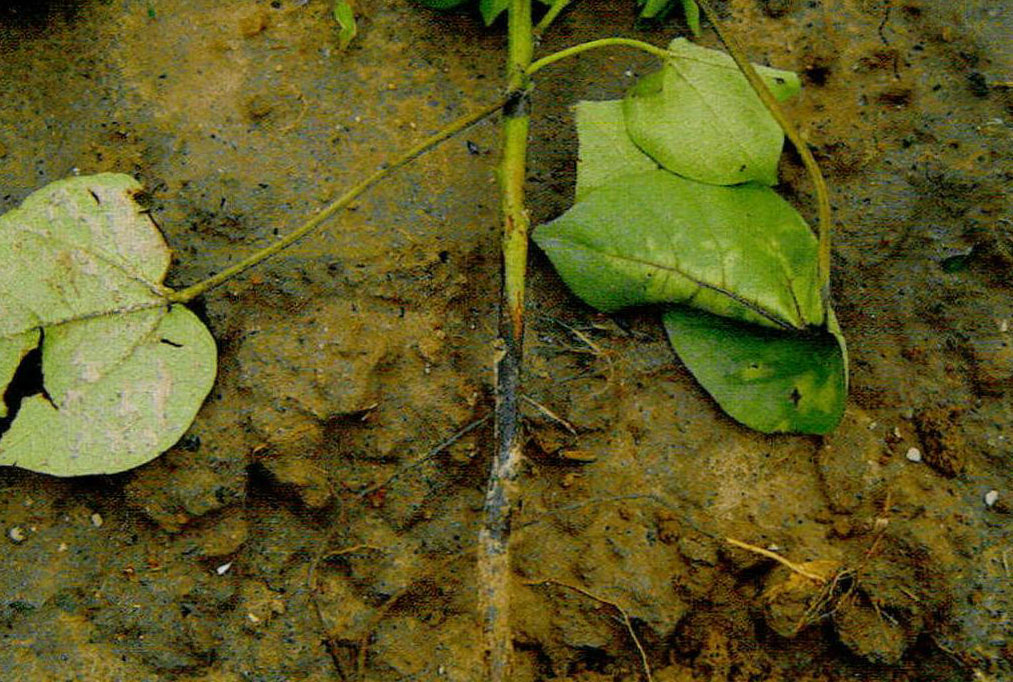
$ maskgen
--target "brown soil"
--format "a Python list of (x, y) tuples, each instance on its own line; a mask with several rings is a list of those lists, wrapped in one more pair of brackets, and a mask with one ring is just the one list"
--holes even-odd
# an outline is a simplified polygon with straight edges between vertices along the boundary
[[(850, 345), (852, 394), (845, 422), (828, 439), (754, 434), (725, 418), (673, 356), (654, 314), (597, 315), (570, 296), (540, 253), (531, 258), (526, 412), (528, 441), (522, 518), (514, 542), (516, 680), (644, 680), (639, 642), (657, 680), (1013, 680), (1011, 548), (1013, 383), (1013, 226), (1010, 221), (1013, 12), (1002, 0), (825, 0), (821, 2), (730, 0), (723, 10), (753, 59), (802, 72), (807, 87), (792, 110), (823, 164), (834, 194), (836, 305)], [(333, 226), (212, 294), (198, 306), (220, 344), (219, 382), (186, 437), (159, 460), (127, 474), (64, 481), (9, 468), (1, 471), (0, 676), (6, 680), (479, 680), (473, 551), (490, 449), (488, 420), (442, 449), (436, 446), (489, 413), (498, 267), (495, 121), (488, 121), (439, 148), (360, 201)], [(74, 172), (126, 171), (148, 187), (152, 213), (176, 254), (170, 285), (188, 285), (264, 245), (424, 134), (499, 96), (504, 45), (502, 26), (486, 30), (468, 15), (438, 15), (403, 0), (360, 2), (360, 36), (345, 54), (336, 50), (336, 29), (326, 1), (90, 0), (51, 4), (20, 1), (0, 7), (0, 210), (10, 210), (36, 188)], [(556, 216), (571, 202), (576, 146), (569, 107), (576, 99), (615, 98), (653, 62), (639, 53), (587, 53), (538, 78), (529, 175), (530, 206), (536, 222)], [(634, 30), (634, 3), (582, 0), (545, 37), (542, 54), (592, 37), (625, 34), (662, 44), (685, 27)], [(786, 156), (781, 191), (811, 216), (814, 202), (799, 162)], [(819, 584), (766, 557), (726, 542), (729, 537), (770, 550), (831, 581)]]

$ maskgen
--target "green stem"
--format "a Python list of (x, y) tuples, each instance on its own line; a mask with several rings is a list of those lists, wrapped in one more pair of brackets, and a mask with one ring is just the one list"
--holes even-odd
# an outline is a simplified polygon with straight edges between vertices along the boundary
[(818, 276), (825, 314), (830, 307), (830, 254), (831, 210), (827, 185), (818, 164), (797, 129), (787, 116), (754, 68), (735, 39), (721, 29), (718, 18), (708, 0), (696, 0), (717, 34), (756, 93), (777, 122), (798, 152), (815, 189), (818, 212)]
[(573, 46), (548, 55), (532, 63), (526, 70), (526, 75), (530, 76), (547, 66), (559, 61), (586, 51), (607, 47), (618, 46), (635, 48), (663, 59), (670, 57), (671, 53), (664, 49), (643, 41), (632, 39), (614, 37), (590, 41)]
[(510, 542), (512, 522), (519, 504), (522, 448), (518, 401), (521, 394), (521, 370), (523, 358), (524, 305), (529, 219), (524, 204), (524, 186), (529, 123), (528, 71), (533, 55), (531, 0), (510, 0), (508, 31), (509, 41), (507, 67), (508, 100), (504, 108), (503, 143), (499, 177), (501, 189), (503, 278), (500, 302), (499, 329), (494, 366), (496, 375), (494, 425), (495, 450), (488, 480), (482, 527), (479, 534), (478, 577), (479, 607), (483, 635), (485, 679), (492, 682), (509, 682), (512, 678), (512, 640), (510, 610), (512, 579), (510, 563)]
[(320, 226), (336, 213), (350, 204), (363, 193), (400, 168), (456, 134), (496, 112), (504, 106), (505, 99), (456, 120), (401, 154), (387, 165), (361, 181), (291, 233), (274, 243), (215, 275), (184, 289), (170, 293), (166, 298), (171, 303), (186, 303), (287, 248)]
[(533, 34), (536, 39), (540, 38), (545, 32), (551, 24), (573, 0), (556, 0), (539, 22), (533, 30)]
[(527, 81), (527, 69), (531, 63), (533, 57), (534, 43), (532, 31), (531, 6), (530, 0), (510, 0), (509, 8), (507, 82), (508, 95), (522, 92), (526, 89)]

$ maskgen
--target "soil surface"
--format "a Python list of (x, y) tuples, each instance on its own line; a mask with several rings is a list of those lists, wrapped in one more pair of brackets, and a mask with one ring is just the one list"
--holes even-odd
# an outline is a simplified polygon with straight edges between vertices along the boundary
[[(801, 72), (805, 91), (789, 108), (823, 165), (833, 192), (835, 303), (851, 352), (851, 397), (844, 423), (828, 438), (757, 435), (724, 416), (672, 354), (655, 313), (599, 315), (569, 295), (542, 254), (532, 252), (528, 309), (525, 502), (514, 540), (514, 632), (519, 680), (642, 680), (679, 680), (1013, 680), (1013, 467), (1013, 225), (1010, 218), (1013, 8), (1003, 0), (731, 0), (720, 7), (753, 60)], [(268, 263), (208, 294), (196, 307), (220, 344), (218, 384), (181, 443), (139, 470), (112, 476), (62, 480), (10, 468), (0, 469), (0, 669), (5, 680), (479, 680), (474, 551), (490, 453), (492, 373), (498, 281), (497, 119), (473, 127), (370, 192), (330, 226)], [(486, 29), (470, 14), (437, 14), (402, 0), (359, 1), (359, 37), (341, 53), (329, 4), (320, 0), (80, 0), (48, 4), (23, 0), (0, 6), (0, 211), (13, 209), (33, 190), (65, 176), (115, 170), (136, 176), (175, 256), (169, 285), (183, 287), (226, 267), (298, 224), (341, 191), (444, 124), (501, 96), (504, 26)], [(535, 93), (528, 194), (534, 222), (552, 219), (572, 202), (576, 147), (570, 105), (580, 99), (615, 98), (657, 62), (639, 53), (613, 50), (585, 54), (541, 73)], [(623, 34), (661, 44), (687, 31), (677, 18), (660, 27), (634, 27), (635, 3), (582, 0), (558, 20), (539, 46), (540, 55), (591, 38)], [(813, 194), (795, 154), (784, 158), (780, 191), (812, 218)], [(794, 569), (727, 539), (761, 548), (793, 562)]]

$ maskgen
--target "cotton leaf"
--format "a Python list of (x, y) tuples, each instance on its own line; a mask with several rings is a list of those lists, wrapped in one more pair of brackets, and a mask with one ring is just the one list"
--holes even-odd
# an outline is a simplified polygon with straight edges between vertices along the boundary
[(829, 329), (813, 329), (803, 333), (779, 331), (743, 323), (684, 307), (675, 307), (664, 313), (662, 319), (671, 345), (688, 369), (727, 414), (753, 429), (767, 433), (784, 432), (826, 434), (836, 427), (844, 413), (847, 393), (847, 357), (843, 338), (832, 314)]
[[(722, 52), (700, 47), (682, 38), (672, 41), (668, 49), (673, 53), (660, 70), (641, 78), (624, 99), (627, 130), (634, 143), (663, 167), (685, 177), (713, 184), (729, 185), (752, 181), (772, 185), (777, 183), (777, 166), (783, 143), (783, 133), (730, 56)], [(789, 98), (800, 90), (800, 83), (796, 74), (760, 66), (755, 67), (777, 99)]]
[(533, 236), (572, 291), (590, 305), (606, 313), (637, 305), (685, 303), (712, 313), (774, 328), (799, 330), (823, 325), (823, 308), (817, 280), (816, 240), (799, 214), (769, 188), (753, 184), (725, 187), (694, 182), (660, 169), (616, 178), (588, 194), (561, 217), (536, 229)]
[(4, 405), (0, 437), (0, 463), (61, 476), (119, 472), (143, 464), (173, 445), (186, 430), (213, 384), (216, 370), (216, 345), (204, 325), (186, 307), (169, 304), (163, 281), (171, 256), (160, 232), (134, 198), (141, 186), (127, 175), (103, 174), (58, 181), (30, 195), (20, 207), (0, 217), (0, 385), (4, 392), (27, 355), (38, 346), (41, 353), (42, 386), (36, 386), (15, 405)]
[(658, 165), (632, 142), (627, 133), (620, 99), (605, 101), (582, 101), (575, 106), (575, 114), (579, 145), (577, 165), (576, 197), (578, 201), (592, 190), (619, 176), (657, 169)]

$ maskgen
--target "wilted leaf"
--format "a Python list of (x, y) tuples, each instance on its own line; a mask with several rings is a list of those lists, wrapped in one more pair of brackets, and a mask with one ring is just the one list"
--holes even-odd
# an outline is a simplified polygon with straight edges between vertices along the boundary
[(776, 328), (802, 329), (823, 324), (823, 309), (817, 283), (817, 241), (800, 215), (769, 188), (751, 184), (732, 188), (692, 182), (661, 169), (617, 178), (591, 192), (556, 221), (540, 226), (532, 234), (569, 287), (587, 303), (607, 313), (629, 306), (659, 303), (686, 303), (712, 313)]
[[(721, 52), (700, 47), (682, 38), (672, 41), (668, 49), (676, 54), (667, 60), (661, 70), (641, 78), (624, 100), (627, 130), (634, 143), (662, 166), (680, 175), (703, 182), (725, 185), (754, 181), (769, 185), (777, 183), (777, 165), (783, 142), (783, 132), (738, 69), (731, 57)], [(777, 99), (785, 99), (799, 92), (800, 83), (796, 74), (760, 66), (755, 67)]]
[(575, 114), (579, 143), (579, 153), (577, 164), (576, 197), (578, 201), (592, 190), (619, 176), (657, 169), (658, 165), (635, 145), (627, 134), (621, 100), (604, 101), (582, 101), (575, 106)]
[(350, 3), (346, 0), (335, 0), (333, 11), (334, 17), (340, 28), (338, 36), (338, 49), (343, 52), (357, 35), (357, 27), (354, 10)]
[(21, 206), (0, 218), (0, 387), (6, 387), (25, 354), (41, 342), (43, 384), (40, 392), (25, 396), (7, 431), (0, 435), (0, 463), (62, 476), (118, 472), (141, 465), (171, 446), (185, 432), (214, 382), (216, 367), (215, 343), (202, 323), (185, 307), (168, 304), (163, 281), (171, 256), (156, 226), (132, 198), (141, 187), (128, 175), (106, 174), (58, 181), (30, 195)]
[(747, 426), (765, 433), (786, 432), (825, 434), (833, 430), (843, 416), (847, 392), (846, 353), (843, 338), (831, 314), (831, 331), (820, 329), (799, 333), (766, 329), (680, 306), (664, 312), (663, 320), (671, 345), (690, 371), (727, 414)]

